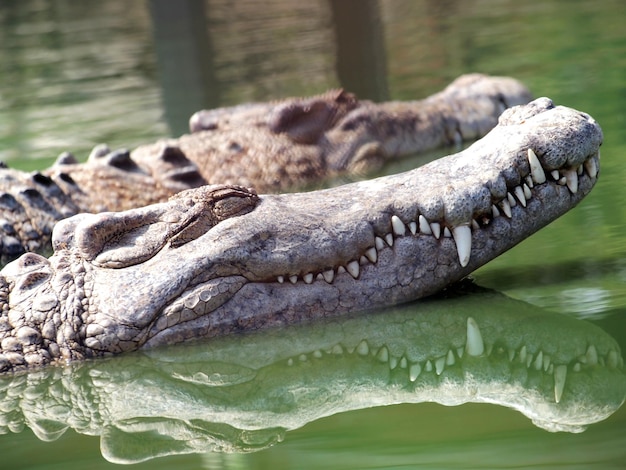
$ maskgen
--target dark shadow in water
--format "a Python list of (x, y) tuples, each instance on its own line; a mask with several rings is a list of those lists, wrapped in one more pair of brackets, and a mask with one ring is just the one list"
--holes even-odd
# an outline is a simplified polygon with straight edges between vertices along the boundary
[(538, 427), (552, 431), (580, 432), (588, 425), (605, 419), (620, 407), (626, 395), (626, 380), (621, 352), (611, 336), (587, 322), (548, 312), (500, 294), (467, 285), (437, 298), (388, 311), (319, 322), (314, 324), (130, 354), (113, 359), (79, 363), (0, 379), (0, 434), (29, 427), (41, 440), (56, 441), (69, 427), (82, 434), (101, 435), (101, 452), (109, 462), (132, 463), (166, 455), (211, 452), (254, 452), (279, 443), (287, 432), (324, 417), (346, 411), (390, 404), (434, 402), (453, 406), (468, 402), (493, 403), (520, 411)]

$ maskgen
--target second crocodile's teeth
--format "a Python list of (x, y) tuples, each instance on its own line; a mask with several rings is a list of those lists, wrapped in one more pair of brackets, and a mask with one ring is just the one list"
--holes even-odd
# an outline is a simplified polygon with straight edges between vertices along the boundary
[(472, 238), (471, 231), (469, 225), (460, 225), (452, 229), (452, 234), (455, 242), (460, 263), (463, 268), (469, 263), (471, 251), (471, 236)]
[(578, 187), (578, 177), (576, 171), (577, 170), (569, 170), (565, 172), (566, 182), (566, 184), (568, 188), (573, 194), (577, 193)]
[(466, 345), (465, 349), (468, 355), (473, 356), (481, 356), (484, 352), (484, 343), (477, 323), (472, 317), (468, 317), (467, 322), (467, 330), (466, 337), (467, 335)]
[(545, 183), (546, 179), (545, 173), (538, 158), (532, 149), (529, 148), (527, 153), (532, 177), (533, 181), (538, 184)]
[(567, 366), (563, 364), (554, 367), (554, 389), (555, 399), (556, 403), (559, 403), (562, 397), (563, 392), (566, 380), (567, 372)]

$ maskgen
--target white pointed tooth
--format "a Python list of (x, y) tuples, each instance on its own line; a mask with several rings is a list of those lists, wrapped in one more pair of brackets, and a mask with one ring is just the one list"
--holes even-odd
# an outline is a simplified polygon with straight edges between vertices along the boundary
[(505, 215), (509, 218), (511, 218), (512, 217), (511, 208), (507, 199), (503, 199), (501, 202), (501, 207)]
[(356, 349), (357, 354), (361, 355), (362, 356), (367, 356), (369, 353), (369, 346), (367, 342), (368, 341), (362, 340), (358, 345)]
[(427, 372), (431, 372), (433, 370), (433, 366), (431, 361), (429, 360), (428, 359), (424, 367)]
[(565, 176), (563, 176), (557, 181), (557, 185), (558, 184), (562, 186), (565, 186), (567, 184), (567, 180)]
[(515, 207), (517, 204), (516, 200), (510, 192), (507, 192), (507, 199), (511, 207)]
[(358, 278), (360, 271), (360, 267), (358, 261), (351, 261), (351, 262), (347, 264), (346, 269), (351, 276), (356, 279)]
[(411, 382), (415, 382), (421, 373), (421, 365), (418, 363), (411, 364), (409, 368), (409, 377)]
[(527, 153), (529, 162), (532, 179), (535, 183), (540, 184), (545, 182), (546, 178), (545, 173), (538, 158), (532, 149), (529, 148)]
[(323, 272), (322, 271), (322, 275), (325, 281), (330, 284), (331, 283), (333, 282), (334, 278), (334, 270), (332, 269), (330, 269)]
[(377, 352), (376, 357), (380, 362), (384, 362), (385, 363), (389, 361), (389, 352), (386, 346), (384, 346)]
[(372, 263), (376, 263), (377, 261), (377, 251), (375, 247), (372, 247), (365, 251), (365, 257)]
[(554, 390), (556, 404), (560, 402), (562, 397), (567, 375), (567, 365), (562, 364), (554, 367)]
[(289, 277), (289, 280), (292, 284), (296, 284), (297, 280), (298, 279), (296, 275), (293, 275)]
[(443, 236), (446, 238), (451, 238), (452, 236), (452, 235), (448, 227), (444, 227)]
[(284, 283), (284, 276), (281, 275), (277, 277), (277, 281), (281, 284)]
[(303, 276), (303, 279), (306, 284), (311, 284), (313, 281), (313, 275), (312, 273), (308, 273)]
[(526, 362), (526, 367), (529, 368), (532, 363), (534, 358), (532, 353), (528, 353), (527, 359)]
[(543, 352), (540, 350), (536, 357), (534, 362), (533, 365), (536, 371), (537, 370), (541, 370), (543, 365)]
[(360, 265), (364, 265), (369, 263), (369, 260), (363, 255), (361, 255), (359, 259), (359, 263)]
[(418, 219), (419, 227), (419, 231), (424, 234), (432, 235), (432, 231), (430, 226), (428, 222), (424, 216), (420, 215)]
[(587, 172), (591, 178), (595, 178), (597, 175), (597, 166), (594, 159), (592, 158), (587, 160), (584, 163), (584, 167)]
[(524, 364), (526, 362), (527, 356), (527, 349), (525, 345), (520, 349), (519, 356), (520, 363)]
[(527, 186), (532, 189), (534, 186), (534, 184), (531, 176), (530, 175), (526, 177), (525, 180)]
[(391, 218), (391, 222), (393, 231), (397, 236), (404, 236), (406, 232), (406, 227), (402, 220), (400, 218), (395, 215), (394, 214)]
[(472, 219), (471, 225), (473, 230), (479, 230), (480, 228), (479, 224), (478, 223), (475, 219)]
[(584, 173), (584, 169), (582, 164), (581, 164), (577, 166), (576, 171), (576, 172), (578, 176), (582, 176)]
[(455, 363), (455, 359), (454, 354), (452, 350), (449, 350), (446, 356), (446, 365), (454, 365)]
[(494, 218), (500, 216), (500, 212), (496, 205), (492, 205), (492, 215)]
[(470, 259), (472, 238), (471, 231), (469, 225), (460, 225), (452, 229), (452, 233), (455, 241), (458, 255), (461, 266), (464, 267), (468, 264)]
[(337, 274), (341, 274), (346, 273), (346, 269), (342, 266), (339, 266), (337, 269)]
[(414, 236), (417, 232), (417, 224), (415, 221), (411, 221), (409, 224), (409, 229), (410, 231)]
[(597, 365), (598, 363), (598, 356), (597, 351), (594, 345), (590, 345), (587, 350), (586, 354), (587, 364), (590, 365)]
[(525, 184), (523, 186), (523, 192), (526, 199), (531, 199), (532, 195), (531, 189), (530, 189), (529, 185)]
[(558, 171), (559, 170), (552, 170), (551, 173), (552, 178), (556, 181), (558, 181), (560, 179), (560, 175)]
[(549, 355), (545, 354), (543, 358), (543, 370), (546, 371), (548, 370), (551, 364), (551, 358)]
[(392, 370), (396, 368), (398, 364), (398, 360), (397, 358), (392, 356), (391, 358), (390, 356), (389, 364), (390, 370)]
[(523, 189), (521, 186), (517, 186), (514, 191), (515, 195), (523, 207), (526, 207), (526, 197)]
[(566, 183), (568, 188), (573, 194), (577, 193), (578, 187), (578, 176), (576, 172), (576, 170), (572, 169), (571, 170), (567, 170), (565, 173)]
[(434, 238), (439, 239), (440, 238), (441, 230), (440, 224), (436, 222), (432, 222), (431, 224), (430, 222), (430, 227), (432, 234), (436, 237)]
[(405, 356), (402, 356), (399, 363), (400, 367), (400, 368), (405, 369), (407, 368), (408, 364), (407, 360)]
[(468, 355), (473, 356), (480, 356), (484, 354), (484, 344), (480, 330), (476, 321), (472, 317), (468, 317), (467, 322), (467, 340), (466, 344), (465, 349)]
[(385, 243), (382, 238), (378, 237), (375, 237), (375, 246), (376, 250), (381, 250), (386, 246)]
[(393, 245), (394, 240), (393, 239), (393, 235), (390, 233), (389, 233), (385, 235), (385, 240), (388, 246), (392, 247)]
[(442, 375), (440, 374), (444, 371), (445, 361), (445, 357), (441, 357), (435, 360), (435, 370), (437, 375)]

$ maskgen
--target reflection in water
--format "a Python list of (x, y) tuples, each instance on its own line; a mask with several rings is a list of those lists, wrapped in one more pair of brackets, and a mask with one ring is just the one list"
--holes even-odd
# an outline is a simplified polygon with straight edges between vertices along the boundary
[(4, 378), (0, 383), (2, 410), (0, 421), (3, 432), (19, 432), (26, 424), (41, 440), (54, 441), (70, 427), (80, 433), (101, 436), (101, 450), (107, 460), (126, 464), (171, 454), (207, 452), (252, 452), (280, 443), (286, 433), (315, 420), (345, 411), (389, 404), (431, 402), (454, 406), (467, 402), (492, 403), (519, 410), (539, 427), (552, 431), (581, 432), (588, 424), (603, 420), (620, 407), (626, 395), (626, 380), (621, 353), (615, 341), (603, 331), (583, 321), (549, 313), (489, 290), (435, 299), (385, 313), (329, 321), (315, 324), (152, 351)]

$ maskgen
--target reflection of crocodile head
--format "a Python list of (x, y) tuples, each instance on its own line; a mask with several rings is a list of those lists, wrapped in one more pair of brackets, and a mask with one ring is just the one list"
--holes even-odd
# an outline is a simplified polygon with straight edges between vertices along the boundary
[(70, 426), (80, 433), (101, 435), (103, 456), (112, 461), (129, 463), (169, 454), (211, 451), (248, 452), (265, 448), (282, 440), (285, 431), (295, 429), (317, 419), (348, 410), (400, 403), (436, 402), (451, 406), (471, 402), (493, 403), (519, 410), (540, 427), (552, 431), (581, 432), (587, 425), (604, 419), (620, 407), (626, 395), (626, 377), (619, 347), (609, 335), (589, 323), (548, 312), (490, 291), (443, 299), (436, 299), (393, 311), (217, 340), (207, 343), (152, 350), (103, 361), (80, 363), (68, 368), (52, 368), (2, 379), (0, 401), (14, 404), (13, 410), (3, 406), (3, 431), (29, 426), (42, 440), (55, 440)]

